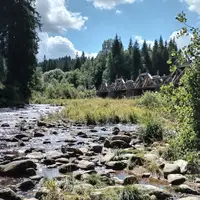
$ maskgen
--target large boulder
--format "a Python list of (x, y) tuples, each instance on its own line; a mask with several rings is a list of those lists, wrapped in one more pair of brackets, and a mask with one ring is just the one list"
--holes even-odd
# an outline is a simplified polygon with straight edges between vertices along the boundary
[(170, 174), (179, 174), (180, 172), (180, 167), (176, 164), (172, 164), (166, 163), (163, 170), (164, 176), (166, 177)]
[(96, 153), (101, 153), (103, 148), (103, 146), (98, 144), (93, 144), (91, 148), (91, 152), (92, 151)]
[(95, 168), (95, 164), (93, 162), (85, 161), (87, 160), (83, 160), (79, 162), (78, 165), (79, 168), (85, 170), (91, 170)]
[(183, 160), (178, 160), (173, 163), (176, 164), (180, 167), (180, 172), (182, 173), (186, 173), (187, 172), (189, 163), (187, 161)]
[(18, 196), (17, 195), (15, 192), (8, 188), (6, 189), (1, 189), (0, 192), (0, 198), (4, 200), (22, 200), (22, 198)]
[(80, 149), (66, 146), (62, 145), (61, 148), (62, 153), (69, 153), (72, 157), (76, 156), (83, 155), (83, 153)]
[(185, 184), (183, 184), (178, 186), (177, 186), (174, 188), (175, 192), (188, 194), (199, 195), (200, 195), (200, 192), (199, 191), (192, 188)]
[(136, 176), (134, 175), (130, 175), (132, 176), (128, 176), (124, 179), (123, 184), (124, 185), (128, 185), (137, 184), (138, 182), (138, 180)]
[(105, 165), (107, 166), (105, 167), (111, 169), (116, 170), (122, 170), (126, 168), (127, 166), (127, 161), (111, 161), (109, 163), (108, 161)]
[(200, 200), (200, 197), (189, 196), (191, 197), (187, 197), (176, 199), (179, 200)]
[(111, 141), (110, 146), (112, 148), (128, 148), (129, 146), (130, 145), (122, 140), (113, 140), (115, 141)]
[(179, 185), (185, 182), (186, 181), (186, 177), (180, 174), (169, 174), (167, 178), (169, 183), (173, 185)]
[(27, 191), (32, 189), (32, 187), (33, 189), (35, 185), (33, 181), (29, 180), (27, 180), (23, 182), (19, 185), (19, 189), (23, 191)]
[(14, 161), (2, 166), (0, 166), (0, 174), (1, 176), (16, 177), (23, 177), (28, 175), (27, 173), (27, 169), (31, 168), (36, 170), (37, 166), (32, 160), (20, 160), (18, 161)]
[(128, 144), (131, 142), (131, 137), (124, 135), (116, 135), (118, 136), (113, 136), (111, 139), (112, 141), (119, 140), (123, 141)]
[(78, 170), (78, 166), (77, 165), (72, 163), (67, 163), (69, 164), (65, 164), (61, 166), (60, 165), (59, 172), (62, 173), (67, 173), (72, 172)]

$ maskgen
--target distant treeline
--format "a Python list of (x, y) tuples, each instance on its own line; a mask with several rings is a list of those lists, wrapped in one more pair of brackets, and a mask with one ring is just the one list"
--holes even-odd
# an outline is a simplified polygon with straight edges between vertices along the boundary
[[(131, 38), (127, 49), (125, 49), (120, 38), (116, 35), (114, 39), (105, 40), (102, 45), (102, 49), (98, 54), (96, 58), (87, 58), (83, 51), (81, 56), (76, 55), (76, 58), (72, 58), (68, 56), (61, 58), (55, 59), (51, 59), (47, 60), (45, 55), (43, 62), (39, 63), (39, 66), (42, 70), (44, 72), (56, 69), (60, 69), (65, 72), (70, 72), (71, 76), (77, 78), (82, 79), (81, 84), (88, 89), (95, 88), (93, 87), (99, 88), (99, 87), (103, 81), (110, 82), (114, 81), (117, 76), (126, 79), (134, 79), (138, 76), (139, 72), (145, 72), (147, 71), (152, 74), (156, 74), (159, 72), (160, 75), (168, 75), (170, 72), (170, 66), (167, 62), (174, 51), (175, 54), (178, 50), (178, 48), (174, 38), (169, 41), (163, 41), (163, 38), (161, 37), (157, 40), (155, 40), (153, 46), (150, 46), (145, 40), (141, 46), (140, 46), (137, 40), (133, 42)], [(76, 88), (80, 85), (75, 85)]]

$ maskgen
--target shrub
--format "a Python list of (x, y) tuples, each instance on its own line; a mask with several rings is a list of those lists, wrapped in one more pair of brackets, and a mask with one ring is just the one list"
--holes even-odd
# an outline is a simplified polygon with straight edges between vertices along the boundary
[(139, 105), (144, 106), (148, 108), (158, 108), (164, 106), (166, 103), (160, 93), (154, 92), (145, 92), (144, 95), (141, 96), (141, 98), (139, 98), (138, 103)]
[(124, 188), (120, 195), (120, 198), (118, 199), (123, 200), (150, 200), (149, 196), (145, 195), (139, 191), (136, 187), (130, 186), (128, 186)]
[(159, 141), (163, 140), (163, 133), (164, 131), (160, 123), (154, 120), (149, 120), (146, 124), (141, 127), (139, 131), (140, 131), (142, 139), (143, 139), (143, 141), (149, 144), (154, 142), (155, 141)]

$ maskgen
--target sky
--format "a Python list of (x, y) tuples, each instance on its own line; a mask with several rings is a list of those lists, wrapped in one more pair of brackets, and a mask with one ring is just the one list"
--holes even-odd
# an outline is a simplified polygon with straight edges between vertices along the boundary
[[(96, 56), (101, 49), (103, 41), (115, 37), (116, 33), (120, 37), (124, 45), (124, 48), (127, 48), (130, 38), (137, 40), (141, 45), (145, 38), (145, 40), (152, 45), (154, 40), (162, 36), (164, 40), (169, 40), (170, 38), (175, 36), (182, 26), (175, 18), (177, 14), (183, 11), (186, 13), (189, 25), (199, 27), (200, 23), (200, 0), (36, 0), (36, 8), (41, 17), (42, 27), (42, 31), (38, 33), (40, 39), (39, 46), (39, 52), (37, 56), (39, 61), (43, 60), (44, 55), (46, 55), (47, 59), (68, 56), (75, 57), (76, 53), (80, 55), (83, 50), (87, 56)], [(191, 36), (185, 37), (177, 39), (177, 43), (180, 48), (189, 43)]]

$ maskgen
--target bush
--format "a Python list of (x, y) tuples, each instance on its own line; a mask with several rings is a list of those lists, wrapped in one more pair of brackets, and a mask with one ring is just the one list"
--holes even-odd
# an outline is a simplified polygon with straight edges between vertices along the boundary
[(164, 106), (166, 103), (160, 93), (150, 92), (145, 92), (144, 95), (141, 96), (141, 98), (139, 98), (139, 100), (138, 104), (142, 106), (144, 106), (148, 108), (158, 108)]
[(163, 139), (163, 132), (164, 132), (162, 127), (161, 124), (153, 119), (154, 120), (149, 120), (144, 126), (140, 128), (141, 138), (142, 136), (143, 141), (149, 144), (154, 142), (155, 141), (162, 141)]
[(123, 200), (150, 200), (149, 196), (145, 195), (139, 191), (136, 187), (130, 186), (128, 186), (124, 188), (120, 195), (120, 198), (118, 199)]

